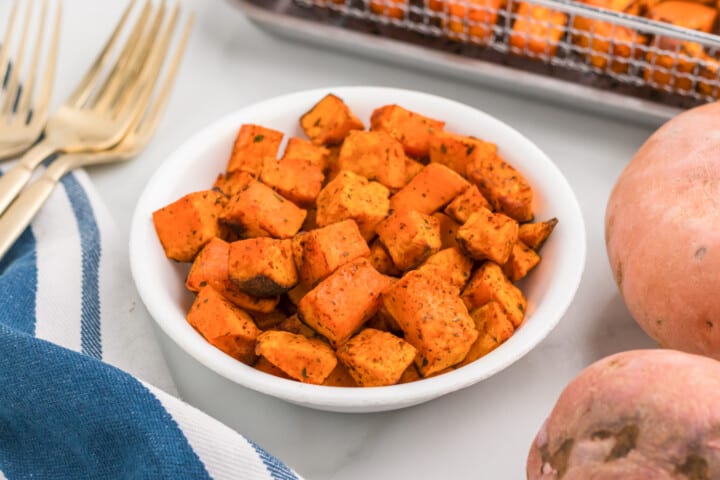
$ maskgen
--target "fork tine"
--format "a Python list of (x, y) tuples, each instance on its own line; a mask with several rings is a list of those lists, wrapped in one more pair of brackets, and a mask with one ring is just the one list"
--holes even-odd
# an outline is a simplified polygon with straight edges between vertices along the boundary
[[(60, 40), (60, 29), (62, 14), (62, 1), (58, 0), (54, 27), (50, 43), (50, 50), (47, 57), (45, 69), (38, 99), (32, 112), (28, 113), (28, 117), (43, 119), (45, 118), (49, 108), (50, 99), (55, 76)], [(26, 122), (31, 122), (32, 118), (27, 118)]]
[(27, 122), (32, 96), (35, 86), (40, 54), (42, 49), (44, 37), (45, 25), (47, 14), (47, 0), (41, 0), (43, 1), (40, 21), (36, 40), (32, 56), (30, 70), (23, 87), (20, 92), (20, 97), (17, 104), (18, 105), (14, 122), (23, 124)]
[(2, 75), (0, 78), (0, 87), (6, 86), (9, 76), (11, 67), (10, 63), (9, 54), (10, 45), (14, 28), (14, 24), (19, 6), (19, 0), (16, 0), (13, 6), (3, 41), (0, 47), (0, 72)]
[(30, 20), (32, 16), (32, 9), (34, 0), (29, 0), (27, 3), (26, 16), (23, 23), (23, 29), (21, 35), (18, 52), (13, 61), (13, 65), (10, 74), (6, 90), (7, 95), (0, 109), (0, 113), (8, 114), (12, 112), (16, 104), (20, 87), (19, 78), (20, 71), (22, 67), (30, 24)]

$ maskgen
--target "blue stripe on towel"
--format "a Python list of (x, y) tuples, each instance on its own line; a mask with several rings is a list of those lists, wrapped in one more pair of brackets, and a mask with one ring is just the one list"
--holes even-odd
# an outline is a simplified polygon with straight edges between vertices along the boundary
[(261, 447), (252, 441), (248, 440), (252, 446), (259, 455), (271, 476), (275, 480), (298, 480), (298, 477), (285, 465), (267, 452)]
[(94, 213), (86, 193), (72, 173), (63, 177), (62, 182), (76, 218), (80, 235), (82, 256), (82, 294), (81, 317), (81, 351), (96, 358), (102, 358), (102, 351), (100, 325), (99, 266), (101, 253), (100, 234)]
[(0, 409), (0, 468), (10, 480), (18, 478), (117, 479), (210, 479), (207, 471), (176, 423), (155, 396), (134, 378), (93, 358), (76, 353), (42, 340), (36, 339), (0, 324)]

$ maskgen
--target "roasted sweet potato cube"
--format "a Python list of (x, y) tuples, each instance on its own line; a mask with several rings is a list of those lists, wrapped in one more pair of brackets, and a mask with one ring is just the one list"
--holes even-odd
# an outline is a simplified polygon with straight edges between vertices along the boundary
[(299, 231), (307, 215), (307, 211), (300, 208), (274, 191), (269, 187), (259, 182), (254, 182), (236, 196), (232, 197), (223, 210), (220, 219), (224, 223), (237, 232), (242, 238), (246, 238), (270, 236), (280, 238), (291, 238)]
[(225, 198), (221, 193), (210, 190), (191, 193), (164, 207), (153, 212), (153, 220), (156, 232), (167, 257), (180, 262), (191, 262), (203, 246), (219, 234), (218, 218), (224, 206)]
[(461, 226), (457, 234), (457, 239), (463, 251), (476, 260), (489, 259), (501, 265), (507, 261), (518, 238), (519, 227), (517, 222), (511, 218), (501, 213), (494, 213), (487, 209), (482, 208), (470, 216), (466, 223)]
[(511, 47), (523, 54), (528, 54), (532, 56), (543, 56), (550, 57), (554, 56), (557, 46), (564, 34), (564, 28), (569, 18), (565, 13), (539, 5), (521, 2), (517, 11), (517, 17), (512, 29), (509, 40)]
[(390, 333), (370, 328), (366, 328), (353, 337), (337, 350), (337, 356), (348, 368), (351, 375), (359, 385), (364, 387), (393, 385), (397, 383), (408, 366), (412, 364), (417, 351), (411, 344)]
[(354, 115), (343, 101), (338, 97), (332, 94), (328, 94), (316, 104), (306, 113), (301, 117), (300, 122), (305, 133), (314, 145), (332, 145), (341, 143), (351, 130), (364, 130), (362, 122)]
[(252, 364), (255, 360), (255, 344), (260, 331), (246, 312), (233, 305), (211, 286), (206, 286), (200, 290), (187, 315), (187, 321), (210, 343), (227, 354), (246, 364)]
[(400, 19), (404, 18), (406, 9), (408, 9), (408, 0), (375, 0), (370, 2), (370, 9), (372, 13), (385, 16), (396, 19)]
[(246, 124), (241, 126), (235, 141), (230, 159), (227, 166), (227, 172), (244, 171), (249, 173), (257, 178), (260, 174), (266, 158), (276, 159), (283, 136), (282, 132), (256, 125)]
[(386, 105), (373, 111), (371, 118), (371, 130), (379, 132), (385, 132), (389, 134), (400, 142), (406, 154), (416, 158), (422, 158), (428, 156), (430, 138), (434, 132), (444, 128), (445, 122), (427, 117), (406, 109), (398, 105)]
[(380, 240), (384, 245), (397, 268), (404, 271), (414, 268), (431, 255), (440, 250), (441, 246), (440, 227), (438, 222), (434, 217), (420, 213), (414, 210), (403, 209), (395, 212), (377, 226), (376, 230)]
[(291, 377), (303, 383), (322, 384), (334, 369), (337, 363), (337, 358), (334, 352), (329, 346), (319, 339), (310, 339), (303, 336), (287, 332), (270, 330), (262, 333), (257, 337), (256, 353), (266, 358), (269, 362), (283, 371)]
[(309, 206), (313, 204), (322, 187), (324, 175), (320, 167), (307, 160), (295, 158), (276, 160), (271, 158), (266, 160), (261, 173), (261, 181), (275, 190), (284, 197), (301, 206)]
[(383, 305), (403, 330), (405, 340), (412, 344), (419, 351), (415, 361), (420, 373), (426, 377), (458, 363), (465, 358), (478, 333), (464, 304), (453, 287), (439, 279), (418, 271), (413, 271), (408, 273), (383, 294)]
[[(693, 86), (693, 72), (700, 62), (708, 58), (701, 44), (695, 42), (681, 41), (675, 38), (665, 37), (656, 37), (646, 55), (646, 60), (648, 64), (644, 72), (644, 79), (660, 85), (666, 85), (678, 90), (691, 91)], [(668, 53), (658, 53), (663, 51)]]
[(419, 373), (414, 363), (413, 363), (404, 371), (398, 383), (399, 384), (409, 383), (415, 381), (421, 380), (422, 378)]
[(394, 264), (392, 259), (387, 251), (380, 241), (377, 238), (370, 246), (369, 260), (375, 269), (386, 275), (397, 276), (401, 274), (401, 272)]
[(312, 231), (302, 236), (301, 247), (301, 257), (298, 267), (301, 281), (308, 287), (312, 287), (332, 273), (339, 267), (358, 258), (368, 256), (370, 252), (369, 247), (361, 235), (356, 223), (352, 220), (345, 220)]
[(292, 240), (279, 240), (266, 237), (260, 237), (232, 242), (229, 247), (228, 264), (228, 272), (230, 280), (240, 290), (250, 295), (262, 298), (272, 297), (285, 293), (298, 283), (298, 275), (292, 252)]
[(347, 387), (357, 387), (359, 386), (352, 376), (350, 374), (346, 366), (339, 360), (335, 368), (325, 380), (323, 383), (324, 386)]
[(339, 153), (338, 164), (339, 169), (353, 172), (380, 183), (391, 189), (400, 189), (406, 184), (406, 158), (401, 144), (394, 138), (386, 132), (364, 131), (351, 131), (343, 143)]
[(274, 330), (284, 331), (304, 336), (308, 338), (313, 338), (317, 336), (317, 332), (300, 320), (297, 314), (288, 317), (284, 320), (273, 327)]
[(445, 208), (444, 212), (461, 224), (466, 222), (472, 213), (477, 211), (482, 207), (492, 211), (492, 207), (487, 200), (480, 192), (476, 185), (472, 185), (459, 195)]
[(318, 226), (323, 227), (344, 220), (351, 219), (355, 221), (363, 237), (369, 242), (375, 235), (375, 228), (388, 214), (390, 206), (388, 189), (379, 183), (369, 181), (364, 177), (348, 171), (343, 171), (325, 186), (317, 198), (317, 212), (316, 221)]
[(492, 158), (497, 154), (497, 146), (493, 143), (487, 142), (470, 136), (466, 136), (444, 131), (437, 131), (430, 137), (429, 144), (429, 158), (431, 163), (438, 163), (446, 166), (464, 177), (467, 172), (467, 166), (477, 157), (488, 156)]
[(485, 44), (493, 35), (493, 27), (497, 21), (498, 11), (504, 4), (504, 0), (430, 0), (430, 9), (447, 12), (447, 16), (443, 23), (450, 39), (466, 41), (472, 43)]
[(380, 296), (390, 283), (390, 279), (376, 271), (366, 259), (362, 258), (351, 263), (343, 265), (302, 298), (298, 306), (298, 311), (302, 320), (319, 333), (325, 336), (335, 348), (341, 345), (351, 337), (370, 318), (377, 313), (380, 303)]
[(249, 312), (255, 323), (257, 327), (261, 330), (266, 330), (275, 328), (279, 324), (286, 320), (287, 315), (278, 309), (272, 311), (267, 313), (255, 312)]
[(289, 139), (282, 157), (281, 161), (301, 160), (309, 162), (319, 168), (323, 172), (328, 169), (328, 162), (330, 150), (321, 146), (315, 145), (308, 141), (297, 137), (293, 137)]
[(518, 240), (513, 247), (510, 255), (507, 261), (502, 267), (503, 271), (510, 281), (514, 282), (518, 281), (526, 276), (528, 272), (537, 266), (542, 258), (532, 249)]
[(472, 260), (466, 256), (457, 248), (447, 248), (440, 251), (429, 257), (417, 270), (445, 281), (454, 287), (459, 291), (463, 289), (470, 277), (473, 265)]
[(437, 212), (432, 215), (438, 222), (440, 227), (441, 241), (441, 249), (452, 248), (458, 248), (459, 246), (456, 238), (457, 236), (457, 232), (461, 225), (459, 224), (453, 219), (444, 213)]
[(218, 190), (226, 196), (231, 197), (239, 193), (256, 180), (254, 176), (246, 171), (236, 170), (237, 171), (223, 173), (219, 174), (213, 186), (213, 189)]
[(461, 193), (467, 189), (470, 185), (464, 178), (449, 168), (439, 163), (430, 163), (407, 184), (390, 199), (390, 206), (393, 210), (412, 209), (424, 214), (430, 214), (440, 209)]
[(506, 315), (504, 310), (498, 302), (491, 301), (483, 306), (470, 312), (479, 333), (478, 337), (460, 366), (466, 365), (485, 355), (496, 348), (505, 341), (511, 337), (514, 331), (513, 325)]
[(267, 359), (263, 357), (259, 357), (253, 366), (256, 369), (265, 373), (285, 379), (294, 380), (282, 370), (270, 363)]
[(520, 224), (518, 236), (521, 241), (538, 252), (542, 246), (554, 229), (558, 222), (557, 218), (553, 218), (543, 222), (530, 223)]
[(523, 175), (499, 156), (492, 158), (478, 157), (468, 167), (468, 178), (477, 185), (480, 191), (493, 207), (494, 210), (499, 211), (520, 222), (525, 222), (533, 220), (533, 212), (532, 205), (533, 193), (530, 185)]
[(520, 290), (507, 279), (500, 266), (492, 262), (485, 262), (473, 275), (460, 296), (470, 311), (480, 307), (493, 300), (503, 307), (506, 314), (514, 326), (518, 327), (522, 322), (527, 308), (527, 301)]
[(409, 183), (424, 167), (425, 165), (419, 162), (408, 157), (406, 157), (406, 179), (405, 184)]
[(309, 288), (301, 283), (298, 283), (295, 287), (287, 292), (288, 300), (296, 306), (298, 305), (303, 296), (309, 292)]

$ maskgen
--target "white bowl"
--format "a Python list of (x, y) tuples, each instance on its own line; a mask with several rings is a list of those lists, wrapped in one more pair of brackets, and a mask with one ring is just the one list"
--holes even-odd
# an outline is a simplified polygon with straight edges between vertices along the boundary
[[(131, 269), (140, 295), (149, 312), (166, 334), (186, 352), (208, 368), (237, 384), (297, 404), (317, 409), (344, 412), (370, 412), (396, 409), (421, 403), (474, 384), (506, 368), (534, 348), (556, 325), (569, 307), (580, 281), (585, 262), (586, 241), (582, 215), (574, 194), (564, 177), (548, 157), (524, 136), (500, 121), (478, 110), (454, 101), (419, 92), (379, 87), (343, 87), (313, 90), (291, 94), (254, 104), (222, 118), (193, 136), (165, 161), (149, 181), (137, 205), (131, 227), (130, 244)], [(494, 351), (469, 365), (445, 374), (411, 383), (384, 387), (364, 388), (325, 387), (290, 381), (260, 372), (226, 355), (211, 345), (186, 322), (185, 316), (194, 296), (183, 287), (187, 268), (167, 259), (156, 236), (151, 217), (152, 212), (190, 192), (210, 188), (219, 172), (224, 171), (238, 128), (244, 123), (255, 123), (282, 131), (289, 135), (303, 136), (298, 118), (329, 92), (339, 95), (367, 126), (372, 110), (385, 104), (397, 104), (425, 115), (446, 121), (446, 130), (477, 137), (496, 143), (502, 156), (526, 176), (535, 190), (534, 208), (538, 221), (558, 217), (559, 223), (541, 252), (543, 260), (521, 286), (529, 302), (526, 319), (511, 338)]]

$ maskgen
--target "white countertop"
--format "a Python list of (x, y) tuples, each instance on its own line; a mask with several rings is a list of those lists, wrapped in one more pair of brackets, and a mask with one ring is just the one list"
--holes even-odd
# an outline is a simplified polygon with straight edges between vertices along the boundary
[[(469, 104), (501, 119), (531, 139), (554, 160), (574, 188), (585, 218), (588, 238), (588, 257), (584, 276), (573, 305), (551, 335), (526, 357), (492, 378), (472, 387), (413, 408), (380, 414), (336, 414), (305, 409), (247, 390), (239, 396), (220, 378), (189, 358), (163, 337), (166, 352), (180, 366), (175, 377), (181, 397), (260, 444), (309, 479), (412, 478), (416, 480), (448, 478), (522, 479), (529, 445), (565, 384), (590, 362), (617, 351), (654, 346), (630, 318), (615, 287), (606, 260), (603, 229), (605, 203), (618, 174), (652, 129), (492, 91), (480, 86), (287, 41), (261, 32), (226, 0), (183, 0), (182, 4), (198, 13), (197, 23), (165, 118), (149, 149), (130, 163), (88, 170), (117, 223), (121, 235), (127, 238), (133, 208), (148, 178), (170, 152), (194, 132), (223, 115), (253, 102), (296, 90), (339, 85), (384, 85), (430, 92)], [(67, 96), (100, 47), (126, 1), (67, 0), (55, 104)]]

